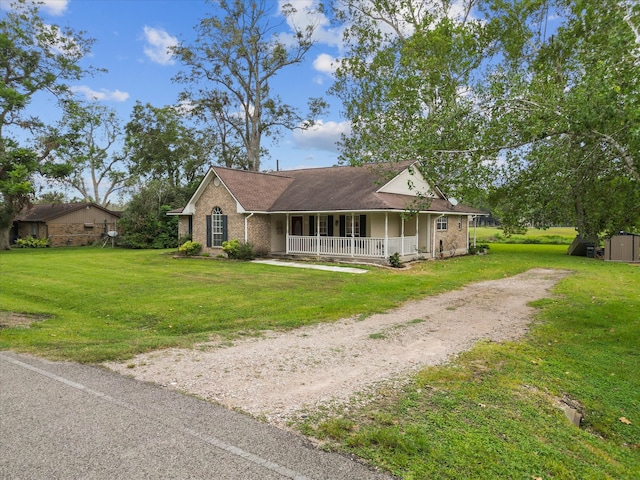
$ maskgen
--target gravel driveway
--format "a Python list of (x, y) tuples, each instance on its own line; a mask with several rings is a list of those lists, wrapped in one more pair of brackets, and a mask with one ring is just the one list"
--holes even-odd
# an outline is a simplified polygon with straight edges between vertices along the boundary
[(395, 310), (370, 316), (363, 320), (347, 319), (282, 333), (270, 332), (261, 337), (236, 341), (230, 346), (215, 341), (197, 345), (192, 349), (171, 349), (142, 354), (124, 363), (105, 363), (108, 368), (144, 381), (150, 381), (260, 417), (275, 425), (285, 426), (288, 419), (319, 405), (347, 400), (359, 392), (365, 392), (380, 383), (402, 378), (419, 368), (444, 363), (481, 340), (502, 341), (518, 339), (526, 333), (534, 311), (529, 302), (552, 295), (550, 289), (570, 272), (551, 269), (534, 269), (512, 277), (471, 284), (461, 289), (407, 303)]

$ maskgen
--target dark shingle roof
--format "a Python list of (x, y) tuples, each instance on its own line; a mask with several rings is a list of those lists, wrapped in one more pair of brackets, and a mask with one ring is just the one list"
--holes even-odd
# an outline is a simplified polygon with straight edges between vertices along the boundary
[(292, 177), (293, 181), (285, 191), (272, 206), (272, 211), (324, 211), (394, 209), (398, 203), (397, 195), (376, 193), (380, 186), (405, 169), (405, 165), (397, 164), (388, 166), (382, 169), (376, 165), (358, 167), (346, 166), (295, 170), (282, 172)]
[(20, 214), (15, 219), (16, 221), (31, 222), (45, 222), (66, 214), (91, 206), (120, 217), (120, 213), (112, 211), (93, 203), (65, 203), (63, 204), (34, 204)]
[[(273, 173), (262, 173), (231, 169), (223, 167), (213, 167), (214, 171), (246, 211), (279, 212), (307, 211), (404, 210), (415, 202), (415, 196), (387, 193), (379, 193), (377, 190), (388, 181), (410, 166), (412, 161), (393, 164), (375, 164), (358, 167), (346, 166), (328, 167), (282, 171)], [(432, 198), (428, 207), (419, 208), (424, 211), (478, 214), (483, 213), (479, 210), (462, 205), (454, 206), (445, 199)]]
[(293, 181), (287, 172), (280, 172), (276, 174), (264, 173), (233, 169), (222, 167), (213, 167), (216, 174), (246, 211), (269, 211), (274, 202), (278, 199)]

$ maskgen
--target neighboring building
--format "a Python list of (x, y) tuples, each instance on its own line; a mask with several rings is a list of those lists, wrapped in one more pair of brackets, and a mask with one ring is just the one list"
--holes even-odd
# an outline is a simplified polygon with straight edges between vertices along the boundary
[(94, 203), (73, 203), (71, 204), (35, 204), (20, 214), (14, 221), (11, 235), (12, 243), (18, 238), (23, 238), (30, 236), (37, 238), (48, 238), (51, 247), (66, 246), (80, 246), (94, 243), (105, 238), (110, 231), (117, 231), (117, 222), (120, 217), (120, 213), (111, 211)]
[(220, 253), (223, 241), (235, 239), (253, 244), (256, 252), (260, 254), (331, 258), (336, 260), (355, 259), (384, 260), (397, 251), (403, 262), (418, 257), (436, 257), (466, 254), (468, 250), (470, 218), (486, 213), (449, 201), (438, 188), (431, 187), (411, 161), (400, 164), (371, 165), (359, 167), (330, 167), (261, 173), (214, 166), (207, 173), (196, 191), (185, 207), (168, 213), (179, 217), (179, 237), (190, 235), (194, 241), (202, 243), (205, 251), (212, 254)]

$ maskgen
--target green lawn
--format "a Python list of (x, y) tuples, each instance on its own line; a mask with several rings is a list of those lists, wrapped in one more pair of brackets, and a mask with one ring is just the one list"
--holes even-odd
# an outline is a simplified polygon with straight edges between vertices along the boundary
[[(537, 266), (570, 269), (575, 273), (557, 284), (555, 298), (537, 301), (538, 315), (534, 328), (523, 341), (500, 344), (482, 343), (447, 366), (423, 370), (403, 388), (383, 387), (364, 407), (358, 402), (347, 409), (313, 413), (295, 428), (324, 442), (325, 447), (356, 454), (402, 478), (604, 478), (627, 479), (640, 477), (640, 267), (565, 255), (566, 245), (494, 245), (488, 255), (420, 263), (402, 270), (372, 268), (365, 276), (215, 260), (172, 259), (168, 252), (86, 248), (0, 251), (0, 310), (36, 315), (42, 320), (29, 326), (0, 330), (0, 348), (86, 362), (128, 358), (139, 352), (172, 346), (187, 346), (215, 334), (225, 336), (254, 335), (265, 329), (282, 329), (382, 311), (409, 299), (457, 288), (470, 282), (512, 275)], [(582, 428), (573, 427), (554, 404), (559, 397), (572, 402), (585, 413)]]
[[(502, 229), (494, 227), (477, 227), (475, 234), (477, 243), (499, 243), (522, 244), (550, 244), (569, 245), (575, 238), (577, 234), (573, 227), (554, 227), (546, 229), (528, 229), (526, 233), (522, 235), (512, 235), (508, 237), (503, 233)], [(473, 239), (474, 232), (472, 228), (471, 235)]]

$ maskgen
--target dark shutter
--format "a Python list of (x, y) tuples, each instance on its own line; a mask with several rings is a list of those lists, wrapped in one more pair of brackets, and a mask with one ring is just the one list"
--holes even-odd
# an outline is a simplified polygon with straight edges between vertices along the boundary
[(212, 219), (210, 215), (206, 215), (206, 243), (207, 247), (211, 247), (212, 245)]
[(193, 230), (193, 218), (192, 216), (188, 216), (188, 235), (191, 236), (192, 236)]
[(334, 236), (333, 235), (333, 216), (331, 215), (328, 216), (327, 225), (327, 235), (330, 237)]
[(316, 233), (315, 228), (316, 226), (315, 221), (315, 217), (313, 216), (309, 216), (309, 236), (315, 236)]
[(366, 215), (360, 215), (360, 237), (366, 237)]
[(346, 216), (344, 215), (340, 215), (339, 220), (339, 236), (341, 237), (345, 237), (346, 235)]
[(228, 222), (227, 223), (228, 216), (226, 215), (222, 215), (222, 242), (224, 242), (228, 240), (228, 226), (227, 228)]

